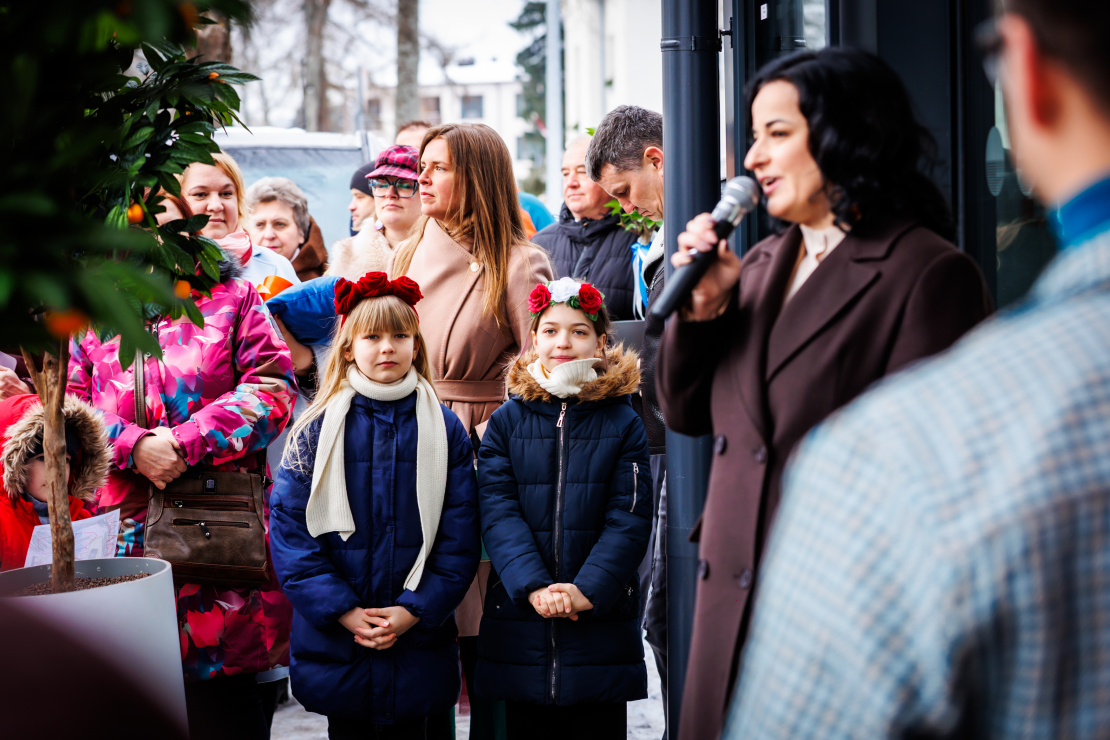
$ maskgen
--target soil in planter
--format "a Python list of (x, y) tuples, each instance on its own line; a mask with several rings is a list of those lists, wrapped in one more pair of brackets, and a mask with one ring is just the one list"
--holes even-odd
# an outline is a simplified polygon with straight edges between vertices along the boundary
[[(149, 576), (149, 573), (140, 573), (114, 577), (86, 578), (79, 577), (75, 578), (75, 591), (87, 590), (127, 582), (135, 581)], [(7, 595), (15, 597), (53, 594), (52, 584), (50, 580), (33, 585)]]

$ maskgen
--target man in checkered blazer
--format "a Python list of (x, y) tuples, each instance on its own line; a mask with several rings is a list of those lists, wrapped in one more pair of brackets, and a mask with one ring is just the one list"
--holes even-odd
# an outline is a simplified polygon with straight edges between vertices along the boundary
[(1024, 303), (975, 329), (947, 353), (886, 381), (811, 433), (787, 474), (783, 501), (758, 586), (750, 640), (723, 736), (728, 740), (772, 738), (1081, 738), (1110, 737), (1110, 43), (1110, 3), (1105, 0), (1004, 0), (1005, 11), (992, 31), (983, 33), (984, 51), (1003, 88), (1017, 165), (1043, 201), (1054, 206), (1050, 219), (1061, 251), (1034, 286)]

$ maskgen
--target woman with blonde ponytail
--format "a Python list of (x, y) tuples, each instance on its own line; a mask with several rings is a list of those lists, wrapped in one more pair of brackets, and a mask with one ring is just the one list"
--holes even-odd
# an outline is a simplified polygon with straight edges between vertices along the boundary
[(341, 317), (316, 399), (294, 424), (270, 499), (272, 558), (284, 592), (295, 610), (292, 634), (292, 691), (307, 709), (328, 716), (330, 739), (373, 737), (386, 725), (391, 738), (425, 740), (429, 716), (450, 711), (460, 693), (459, 660), (454, 613), (474, 578), (480, 553), (473, 451), (466, 429), (452, 412), (440, 404), (430, 376), (427, 352), (415, 306), (421, 297), (419, 285), (406, 277), (390, 281), (384, 272), (374, 272), (353, 283), (340, 278), (335, 289), (335, 309)]

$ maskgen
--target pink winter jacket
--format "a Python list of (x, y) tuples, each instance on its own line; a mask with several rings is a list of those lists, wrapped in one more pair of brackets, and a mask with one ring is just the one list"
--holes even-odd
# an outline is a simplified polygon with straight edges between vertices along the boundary
[[(221, 471), (255, 470), (257, 450), (262, 450), (279, 435), (289, 420), (296, 389), (290, 353), (256, 289), (244, 280), (231, 277), (213, 288), (211, 298), (193, 296), (205, 321), (202, 329), (185, 318), (161, 320), (154, 329), (164, 357), (146, 360), (146, 402), (150, 426), (168, 426), (184, 451), (187, 463)], [(273, 577), (256, 589), (182, 584), (176, 591), (183, 663), (187, 681), (266, 670), (287, 663), (292, 609)], [(132, 448), (148, 432), (134, 423), (134, 366), (121, 370), (118, 338), (102, 343), (89, 331), (80, 343), (72, 342), (68, 390), (101, 410), (114, 449), (108, 483), (99, 490), (99, 511), (120, 509), (119, 556), (142, 556), (148, 492), (148, 479), (130, 469)]]

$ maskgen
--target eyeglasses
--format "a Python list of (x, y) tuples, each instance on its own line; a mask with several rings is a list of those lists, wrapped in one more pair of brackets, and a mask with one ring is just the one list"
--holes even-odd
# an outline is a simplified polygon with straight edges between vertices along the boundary
[(378, 196), (384, 196), (388, 195), (391, 188), (395, 189), (399, 197), (404, 198), (410, 198), (415, 194), (417, 185), (416, 181), (412, 180), (397, 178), (390, 180), (382, 178), (370, 178), (369, 183), (373, 195)]
[(982, 22), (975, 28), (974, 35), (975, 45), (981, 57), (984, 71), (992, 86), (996, 86), (998, 82), (999, 57), (1004, 47), (1004, 41), (997, 28), (997, 22), (993, 17)]

